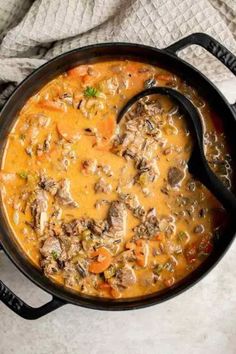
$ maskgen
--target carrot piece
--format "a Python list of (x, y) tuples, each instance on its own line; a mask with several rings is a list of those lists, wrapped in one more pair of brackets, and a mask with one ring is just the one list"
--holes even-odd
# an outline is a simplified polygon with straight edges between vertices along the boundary
[(144, 267), (146, 267), (148, 258), (148, 254), (149, 250), (147, 242), (145, 240), (139, 239), (141, 240), (137, 240), (136, 243), (131, 242), (127, 242), (125, 246), (127, 250), (128, 249), (134, 250), (134, 251), (136, 258), (136, 263), (141, 266)]
[(39, 101), (38, 105), (42, 108), (50, 110), (59, 111), (64, 112), (65, 110), (65, 106), (59, 102), (55, 101), (43, 100), (41, 101)]
[(213, 249), (213, 245), (211, 240), (206, 236), (204, 234), (199, 244), (198, 249), (199, 252), (202, 252), (206, 254), (210, 254), (211, 253)]
[(87, 74), (88, 75), (84, 75), (82, 78), (82, 81), (84, 85), (91, 85), (95, 80), (96, 79), (92, 76)]
[(96, 274), (104, 272), (110, 265), (112, 261), (112, 256), (108, 250), (104, 247), (100, 247), (94, 252), (91, 255), (90, 254), (91, 258), (97, 257), (97, 260), (92, 262), (89, 266), (89, 271)]
[(142, 267), (146, 267), (148, 258), (148, 250), (149, 252), (148, 246), (146, 241), (140, 239), (140, 240), (137, 241), (136, 244), (137, 245), (135, 250), (136, 262), (136, 263)]
[[(116, 125), (115, 117), (111, 116), (109, 118), (105, 118), (103, 119), (99, 122), (97, 127), (100, 134), (107, 143), (110, 141), (114, 134), (115, 133)], [(101, 145), (103, 145), (102, 143)], [(107, 145), (106, 143), (105, 145)]]
[(67, 71), (68, 76), (73, 77), (71, 78), (76, 78), (87, 75), (88, 67), (88, 65), (82, 65), (78, 66)]
[(109, 284), (105, 282), (104, 282), (100, 284), (99, 287), (100, 289), (105, 290), (111, 290), (111, 288), (110, 284)]
[(112, 148), (111, 141), (112, 137), (114, 136), (116, 127), (116, 123), (115, 118), (111, 116), (112, 117), (106, 118), (104, 119), (99, 122), (97, 128), (99, 132), (99, 133), (102, 137), (102, 141), (95, 145), (96, 149), (100, 151), (108, 151)]
[(175, 283), (175, 279), (173, 276), (169, 278), (164, 280), (164, 283), (166, 287), (170, 287)]
[(140, 65), (141, 64), (137, 63), (131, 62), (133, 63), (126, 63), (128, 64), (124, 66), (125, 71), (131, 74), (136, 75), (137, 75), (138, 71), (139, 67), (140, 69)]
[(173, 79), (173, 75), (171, 74), (157, 74), (156, 77), (157, 80), (164, 81), (172, 81)]
[(116, 289), (112, 288), (110, 292), (112, 297), (115, 298), (120, 298), (121, 297), (121, 293)]
[(197, 243), (195, 242), (193, 243), (188, 245), (185, 250), (185, 257), (188, 263), (191, 264), (195, 262), (197, 258)]
[(152, 239), (155, 241), (162, 241), (164, 237), (164, 235), (162, 234), (158, 234)]
[(136, 245), (135, 247), (135, 243), (129, 242), (127, 242), (125, 246), (127, 250), (128, 249), (135, 249)]
[(60, 120), (57, 124), (57, 130), (58, 132), (63, 138), (69, 142), (72, 142), (79, 139), (80, 135), (77, 129), (76, 128), (75, 124), (65, 120)]

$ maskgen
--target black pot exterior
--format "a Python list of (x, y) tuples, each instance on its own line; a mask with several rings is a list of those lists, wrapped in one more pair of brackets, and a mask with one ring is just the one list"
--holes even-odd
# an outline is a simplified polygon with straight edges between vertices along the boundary
[[(64, 54), (50, 61), (35, 71), (18, 86), (3, 108), (0, 119), (0, 161), (4, 156), (4, 149), (8, 134), (14, 123), (18, 113), (28, 98), (34, 94), (45, 84), (54, 77), (78, 64), (123, 58), (127, 59), (138, 60), (163, 67), (175, 73), (200, 91), (201, 95), (224, 117), (223, 123), (229, 138), (229, 142), (234, 142), (233, 134), (236, 130), (236, 120), (235, 107), (231, 106), (213, 84), (203, 75), (193, 67), (177, 57), (176, 52), (184, 47), (195, 43), (204, 47), (224, 63), (232, 72), (236, 74), (236, 59), (233, 54), (209, 36), (198, 33), (185, 38), (174, 44), (165, 50), (161, 50), (137, 44), (119, 43), (98, 44), (74, 50)], [(17, 243), (7, 221), (3, 206), (0, 201), (0, 240), (4, 250), (13, 262), (30, 280), (53, 296), (51, 302), (39, 308), (35, 309), (27, 305), (0, 281), (0, 299), (17, 314), (28, 319), (36, 319), (67, 303), (95, 309), (108, 310), (122, 310), (135, 309), (153, 305), (170, 299), (193, 285), (206, 274), (218, 262), (230, 245), (234, 238), (236, 230), (236, 220), (231, 220), (229, 227), (221, 237), (216, 241), (213, 252), (201, 266), (187, 277), (172, 287), (156, 293), (136, 298), (114, 300), (88, 296), (80, 294), (54, 283), (45, 277), (40, 270), (30, 263)]]

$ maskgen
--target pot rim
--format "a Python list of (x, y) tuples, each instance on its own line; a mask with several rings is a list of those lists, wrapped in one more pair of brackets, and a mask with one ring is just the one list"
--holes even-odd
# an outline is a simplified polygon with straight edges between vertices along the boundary
[[(235, 234), (227, 245), (216, 257), (212, 264), (208, 264), (209, 258), (204, 263), (206, 269), (200, 266), (188, 276), (184, 278), (172, 287), (166, 289), (149, 295), (134, 298), (116, 299), (108, 299), (92, 296), (85, 296), (77, 292), (75, 298), (72, 297), (72, 292), (67, 288), (63, 286), (61, 287), (57, 284), (43, 276), (44, 282), (41, 278), (37, 279), (25, 269), (20, 260), (13, 253), (5, 240), (0, 240), (6, 254), (16, 267), (31, 281), (45, 291), (50, 294), (69, 303), (89, 308), (104, 310), (118, 310), (137, 309), (153, 305), (170, 299), (188, 289), (194, 285), (199, 281), (211, 270), (216, 266), (229, 248), (235, 238)], [(211, 87), (226, 106), (233, 118), (235, 119), (234, 113), (232, 107), (224, 96), (214, 84), (206, 76), (193, 66), (177, 56), (175, 53), (168, 51), (168, 48), (160, 49), (142, 44), (125, 42), (106, 42), (104, 43), (92, 44), (68, 51), (57, 56), (48, 61), (36, 69), (21, 82), (15, 89), (5, 103), (1, 112), (1, 116), (4, 115), (15, 96), (28, 83), (34, 80), (36, 75), (40, 74), (43, 70), (61, 59), (77, 53), (85, 52), (91, 49), (99, 49), (117, 47), (135, 48), (149, 50), (154, 55), (159, 54), (168, 56), (180, 63), (190, 70), (194, 72)], [(119, 58), (119, 53), (110, 55), (115, 58)], [(134, 59), (134, 54), (130, 53), (130, 57)], [(33, 267), (27, 259), (28, 266)], [(2, 231), (2, 223), (0, 223), (0, 230)], [(60, 294), (63, 288), (65, 294)], [(0, 122), (0, 128), (1, 130), (2, 119)], [(3, 231), (7, 234), (7, 230)]]

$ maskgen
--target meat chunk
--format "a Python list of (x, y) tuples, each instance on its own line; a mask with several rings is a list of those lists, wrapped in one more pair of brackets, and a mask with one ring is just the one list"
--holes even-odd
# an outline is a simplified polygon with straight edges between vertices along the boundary
[(184, 177), (184, 172), (178, 168), (176, 167), (170, 167), (168, 171), (167, 180), (171, 187), (174, 187), (181, 182), (181, 181)]
[(145, 239), (149, 239), (156, 235), (159, 230), (159, 222), (156, 215), (156, 210), (153, 208), (149, 210), (148, 211), (141, 220), (142, 220), (142, 222), (136, 226), (134, 227), (133, 231), (135, 232), (135, 236), (137, 239), (141, 237)]
[(67, 222), (62, 224), (62, 228), (64, 232), (67, 236), (77, 236), (81, 234), (86, 228), (87, 230), (87, 222), (84, 220), (78, 219), (74, 219), (69, 222)]
[(155, 159), (149, 161), (143, 158), (138, 164), (137, 167), (138, 170), (139, 182), (144, 185), (149, 182), (153, 182), (158, 178), (160, 174), (159, 169), (157, 165), (157, 163)]
[(132, 268), (128, 266), (126, 266), (121, 269), (117, 271), (116, 276), (116, 278), (118, 285), (123, 287), (126, 288), (135, 284), (136, 280), (136, 277), (134, 272)]
[(94, 234), (98, 236), (101, 236), (105, 230), (106, 232), (108, 228), (108, 223), (105, 221), (98, 221), (92, 220), (89, 226), (89, 228), (92, 232)]
[(71, 195), (70, 190), (70, 182), (68, 179), (64, 179), (59, 182), (59, 184), (58, 189), (56, 195), (56, 197), (58, 201), (61, 205), (72, 207), (78, 207), (78, 203), (74, 201)]
[(31, 205), (31, 212), (33, 219), (33, 226), (36, 231), (37, 231), (41, 236), (43, 232), (47, 221), (47, 214), (48, 204), (46, 195), (44, 191), (38, 191), (34, 200)]
[(138, 198), (136, 195), (120, 193), (119, 197), (121, 201), (123, 201), (127, 207), (128, 209), (133, 210), (139, 207), (140, 205)]
[(46, 258), (42, 260), (41, 260), (40, 264), (43, 269), (45, 275), (48, 276), (55, 274), (59, 269), (58, 262), (52, 258)]
[(46, 177), (45, 175), (41, 175), (40, 177), (39, 186), (44, 190), (48, 192), (52, 195), (56, 195), (59, 186), (58, 183), (54, 179)]
[(60, 241), (55, 237), (50, 237), (46, 239), (43, 245), (40, 249), (40, 253), (41, 253), (43, 257), (47, 258), (52, 256), (55, 260), (59, 258), (61, 256), (62, 250), (60, 243)]
[(73, 235), (70, 239), (70, 246), (67, 253), (68, 257), (68, 259), (70, 259), (77, 255), (78, 253), (81, 249), (80, 243), (80, 239), (78, 237), (74, 236)]
[(83, 161), (82, 166), (82, 171), (86, 173), (87, 174), (95, 174), (97, 170), (97, 160), (93, 159), (90, 159)]
[(108, 212), (108, 216), (107, 220), (109, 225), (109, 231), (114, 237), (123, 238), (126, 230), (126, 226), (127, 212), (124, 203), (123, 203), (119, 201), (115, 201), (113, 202), (112, 202)]
[(72, 287), (78, 284), (79, 278), (79, 274), (76, 268), (76, 265), (75, 265), (70, 262), (66, 262), (63, 274), (64, 279), (67, 286)]
[(102, 178), (100, 178), (98, 182), (95, 184), (94, 188), (96, 193), (110, 193), (112, 191), (112, 187), (111, 184), (104, 182), (106, 181)]

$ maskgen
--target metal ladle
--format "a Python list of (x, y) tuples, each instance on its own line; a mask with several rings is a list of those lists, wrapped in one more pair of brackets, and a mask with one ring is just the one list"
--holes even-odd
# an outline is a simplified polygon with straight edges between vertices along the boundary
[(199, 114), (192, 102), (179, 92), (173, 89), (166, 87), (153, 87), (148, 89), (144, 90), (133, 97), (128, 101), (118, 114), (117, 120), (118, 124), (131, 107), (142, 98), (149, 95), (158, 94), (170, 97), (172, 99), (177, 103), (191, 123), (191, 130), (195, 140), (190, 158), (188, 162), (188, 171), (194, 176), (215, 196), (225, 209), (229, 213), (236, 216), (236, 198), (217, 177), (210, 167), (205, 157), (203, 139), (203, 128), (201, 119)]

